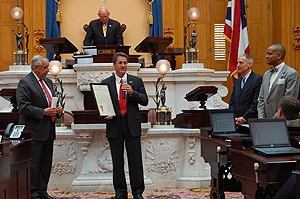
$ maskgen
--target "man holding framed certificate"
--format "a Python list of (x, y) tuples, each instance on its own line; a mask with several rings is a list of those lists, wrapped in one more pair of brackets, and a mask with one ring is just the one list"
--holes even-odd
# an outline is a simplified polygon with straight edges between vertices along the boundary
[(100, 83), (107, 85), (109, 90), (115, 114), (115, 116), (110, 115), (105, 117), (107, 121), (106, 128), (106, 135), (110, 144), (113, 166), (113, 182), (116, 195), (112, 199), (127, 199), (128, 197), (124, 166), (124, 143), (126, 148), (129, 170), (130, 181), (132, 193), (134, 199), (143, 199), (142, 193), (145, 190), (141, 147), (141, 118), (138, 105), (147, 106), (148, 104), (148, 97), (142, 79), (138, 77), (126, 73), (127, 71), (128, 55), (121, 52), (119, 52), (113, 55), (113, 65), (116, 73), (104, 80)]

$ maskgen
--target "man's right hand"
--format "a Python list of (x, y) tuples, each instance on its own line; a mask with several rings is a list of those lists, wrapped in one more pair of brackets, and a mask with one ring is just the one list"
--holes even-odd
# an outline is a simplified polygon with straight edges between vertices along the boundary
[(110, 120), (114, 117), (112, 116), (108, 116), (104, 118), (106, 120)]
[(47, 116), (55, 116), (56, 114), (56, 108), (51, 108), (49, 107), (44, 109), (44, 113), (43, 114)]

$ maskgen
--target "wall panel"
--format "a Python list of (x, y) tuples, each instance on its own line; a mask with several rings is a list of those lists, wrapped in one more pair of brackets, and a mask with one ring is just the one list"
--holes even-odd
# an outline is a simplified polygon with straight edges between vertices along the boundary
[(18, 3), (16, 1), (6, 0), (0, 0), (0, 71), (8, 70), (8, 66), (13, 64), (13, 53), (16, 47), (16, 43), (15, 36), (12, 32), (12, 28), (14, 28), (17, 32), (17, 25), (15, 21), (11, 18), (10, 13), (11, 8), (15, 7)]

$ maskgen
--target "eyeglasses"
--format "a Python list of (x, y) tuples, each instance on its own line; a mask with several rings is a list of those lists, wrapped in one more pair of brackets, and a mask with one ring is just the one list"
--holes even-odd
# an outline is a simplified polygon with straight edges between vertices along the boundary
[(50, 69), (48, 65), (46, 66), (38, 66), (44, 70), (49, 70)]
[(124, 62), (121, 61), (116, 62), (117, 64), (122, 65), (122, 64), (127, 65), (127, 61), (122, 61)]

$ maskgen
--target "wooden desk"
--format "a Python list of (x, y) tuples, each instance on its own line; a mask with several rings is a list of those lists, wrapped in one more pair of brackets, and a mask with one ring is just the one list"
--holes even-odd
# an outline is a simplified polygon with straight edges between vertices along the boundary
[(18, 141), (10, 140), (4, 140), (3, 142), (10, 145), (10, 152), (6, 154), (0, 156), (0, 198), (3, 199), (30, 199), (30, 171), (31, 149), (31, 139), (27, 139), (23, 140), (16, 140)]
[[(106, 119), (105, 121), (104, 117), (100, 117), (98, 112), (97, 110), (97, 106), (93, 95), (91, 91), (82, 91), (82, 92), (84, 96), (83, 103), (84, 101), (84, 110), (71, 111), (74, 116), (74, 124), (89, 124), (106, 123)], [(140, 110), (141, 118), (142, 116), (141, 121), (143, 123), (147, 123), (148, 121), (148, 114), (149, 110)]]
[(262, 156), (256, 153), (249, 149), (247, 150), (243, 150), (232, 147), (230, 150), (231, 152), (232, 170), (233, 174), (242, 184), (242, 192), (246, 198), (254, 198), (257, 190), (257, 185), (255, 181), (254, 163), (258, 163), (259, 167), (258, 172), (259, 186), (271, 199), (274, 194), (284, 183), (288, 179), (292, 172), (296, 167), (296, 160), (294, 156), (276, 156), (268, 157)]
[(177, 128), (195, 128), (210, 127), (209, 112), (208, 110), (182, 110), (183, 113), (176, 115), (176, 119), (175, 117), (172, 122), (175, 126)]
[(8, 196), (9, 192), (10, 174), (10, 160), (11, 154), (8, 150), (8, 152), (4, 152), (7, 151), (3, 148), (7, 146), (3, 146), (5, 145), (9, 145), (9, 143), (7, 142), (3, 142), (0, 146), (1, 146), (0, 163), (0, 197), (1, 199), (5, 199), (9, 198)]
[(31, 139), (26, 139), (21, 141), (19, 140), (12, 140), (11, 150), (12, 156), (11, 155), (10, 169), (11, 177), (10, 182), (10, 186), (9, 199), (30, 199), (30, 171), (31, 149)]
[[(205, 160), (205, 161), (209, 163), (211, 167), (211, 190), (210, 197), (213, 198), (225, 199), (224, 191), (233, 191), (237, 192), (241, 191), (241, 184), (236, 180), (234, 176), (231, 175), (231, 157), (229, 149), (231, 148), (231, 142), (227, 140), (218, 138), (210, 137), (208, 135), (208, 131), (205, 129), (201, 129), (201, 134), (200, 138), (201, 142), (201, 155)], [(218, 153), (217, 151), (217, 147), (221, 147)]]
[(176, 68), (176, 56), (181, 55), (183, 55), (184, 51), (184, 48), (167, 48), (163, 51), (158, 53), (160, 54), (164, 57), (165, 56), (171, 56), (171, 58), (170, 62), (172, 70), (175, 70)]

